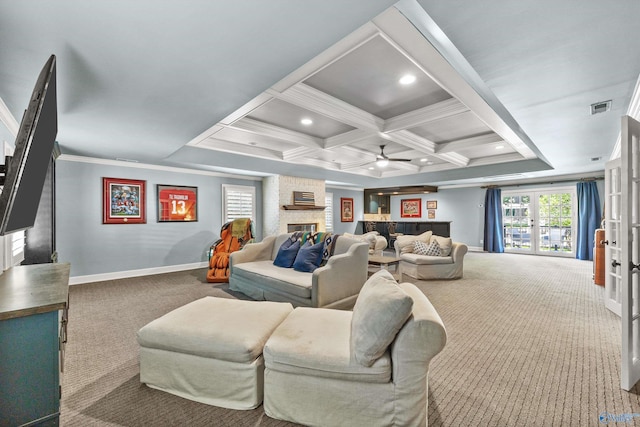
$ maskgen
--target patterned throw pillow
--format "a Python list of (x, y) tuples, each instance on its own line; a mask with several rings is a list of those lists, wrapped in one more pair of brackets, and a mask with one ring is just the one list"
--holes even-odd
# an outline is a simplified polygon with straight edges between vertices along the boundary
[(330, 235), (324, 239), (324, 243), (322, 255), (322, 260), (320, 266), (325, 266), (328, 261), (330, 257), (334, 254), (335, 246), (339, 236), (338, 234)]
[(419, 241), (415, 241), (414, 246), (414, 253), (421, 255), (434, 256), (441, 256), (441, 250), (439, 245), (437, 241), (433, 241), (428, 245), (423, 242)]

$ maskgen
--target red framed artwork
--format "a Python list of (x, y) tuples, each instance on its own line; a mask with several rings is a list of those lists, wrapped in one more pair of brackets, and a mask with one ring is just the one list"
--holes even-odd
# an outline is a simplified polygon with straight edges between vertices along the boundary
[(158, 215), (158, 222), (188, 222), (197, 221), (197, 187), (166, 185), (157, 185)]
[(340, 198), (340, 202), (341, 222), (353, 222), (353, 198)]
[(146, 181), (140, 180), (109, 178), (104, 177), (103, 180), (103, 224), (107, 224), (146, 223)]
[(422, 199), (401, 199), (401, 218), (421, 218), (421, 205)]

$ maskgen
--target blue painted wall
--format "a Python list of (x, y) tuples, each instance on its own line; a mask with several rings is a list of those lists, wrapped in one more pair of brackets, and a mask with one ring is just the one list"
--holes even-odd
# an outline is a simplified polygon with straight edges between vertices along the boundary
[[(257, 238), (262, 239), (262, 186), (260, 181), (132, 167), (68, 161), (59, 158), (56, 163), (56, 245), (60, 262), (71, 262), (71, 277), (197, 263), (208, 260), (208, 247), (218, 239), (222, 221), (222, 184), (247, 185), (256, 187), (257, 220), (255, 227)], [(102, 224), (102, 177), (146, 180), (147, 224)], [(198, 221), (189, 223), (157, 222), (156, 184), (196, 186), (198, 190)]]
[[(334, 233), (338, 234), (349, 233), (355, 234), (355, 228), (358, 221), (364, 219), (364, 194), (363, 190), (353, 190), (327, 186), (325, 191), (333, 194), (333, 221)], [(354, 204), (354, 222), (341, 222), (340, 209), (340, 198), (353, 198)]]

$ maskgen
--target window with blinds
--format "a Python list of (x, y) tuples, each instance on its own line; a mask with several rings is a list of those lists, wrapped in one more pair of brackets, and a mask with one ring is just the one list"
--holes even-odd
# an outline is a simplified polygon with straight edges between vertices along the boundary
[(223, 206), (223, 223), (231, 221), (237, 218), (250, 218), (255, 221), (256, 212), (255, 205), (255, 187), (249, 186), (244, 186), (230, 185), (222, 184)]
[(327, 232), (333, 232), (333, 197), (332, 193), (325, 193), (325, 228)]

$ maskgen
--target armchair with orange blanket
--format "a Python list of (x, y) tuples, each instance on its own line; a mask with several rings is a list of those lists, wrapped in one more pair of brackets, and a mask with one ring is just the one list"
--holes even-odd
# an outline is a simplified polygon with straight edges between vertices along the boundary
[(250, 218), (238, 218), (234, 220), (226, 223), (222, 227), (220, 233), (220, 239), (211, 246), (211, 256), (209, 260), (209, 269), (207, 275), (207, 281), (213, 283), (223, 283), (228, 282), (229, 274), (229, 256), (231, 253), (241, 249), (247, 243), (253, 239), (252, 224)]

